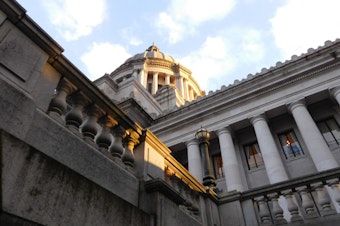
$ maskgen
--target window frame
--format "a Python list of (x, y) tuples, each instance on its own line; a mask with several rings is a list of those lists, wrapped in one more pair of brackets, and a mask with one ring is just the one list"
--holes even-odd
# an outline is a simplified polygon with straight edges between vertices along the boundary
[[(299, 158), (305, 155), (305, 153), (294, 130), (295, 129), (289, 129), (277, 134), (277, 135), (280, 145), (282, 152), (286, 160), (291, 160)], [(294, 136), (291, 136), (290, 140), (292, 140), (295, 142), (289, 142), (290, 145), (289, 145), (291, 153), (294, 155), (292, 157), (290, 153), (287, 153), (286, 155), (286, 151), (283, 147), (287, 145), (287, 139), (290, 139), (286, 136), (290, 134)], [(293, 147), (299, 147), (298, 153), (300, 154), (295, 154), (297, 153), (293, 150), (292, 143), (296, 143), (298, 145)], [(286, 143), (284, 144), (282, 143), (281, 138), (282, 135), (286, 135), (285, 136)], [(295, 139), (296, 141), (293, 140)]]
[[(340, 147), (340, 136), (338, 140), (332, 131), (329, 124), (328, 125), (327, 121), (332, 120), (333, 120), (335, 125), (337, 126), (337, 130), (340, 131), (340, 127), (338, 122), (335, 118), (334, 116), (330, 116), (332, 117), (328, 117), (321, 120), (318, 120), (316, 123), (317, 126), (327, 145), (331, 148)], [(326, 126), (333, 139), (333, 142), (329, 142), (322, 131), (322, 129), (320, 127), (320, 123), (324, 123)]]
[[(225, 177), (225, 173), (223, 167), (223, 161), (221, 153), (219, 153), (211, 156), (212, 160), (213, 166), (214, 175), (217, 180), (220, 179), (226, 178)], [(217, 161), (214, 160), (217, 158), (219, 157), (221, 161), (221, 171), (222, 175), (220, 176), (219, 177), (220, 173), (219, 175), (218, 170), (219, 169), (217, 165), (218, 164)]]
[[(258, 169), (263, 168), (264, 164), (264, 162), (261, 151), (259, 145), (257, 141), (255, 141), (243, 145), (243, 149), (246, 160), (247, 166), (249, 171), (255, 170)], [(259, 153), (259, 157), (261, 158), (262, 162), (258, 162), (261, 164), (257, 164), (255, 155), (251, 155), (254, 156), (255, 164), (255, 168), (253, 165), (251, 168), (248, 158), (247, 151), (246, 147), (249, 147), (253, 145), (257, 145), (258, 148), (257, 153)], [(249, 154), (249, 160), (250, 158), (251, 154), (250, 156)]]

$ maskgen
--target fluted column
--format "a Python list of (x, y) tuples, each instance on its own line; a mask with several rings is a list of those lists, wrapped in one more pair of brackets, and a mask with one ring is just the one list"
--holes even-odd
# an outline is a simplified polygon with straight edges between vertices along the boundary
[(255, 117), (250, 120), (253, 125), (261, 152), (264, 163), (269, 180), (271, 184), (283, 181), (288, 180), (288, 178), (276, 145), (269, 128), (264, 115), (260, 115)]
[(165, 85), (170, 85), (170, 75), (168, 74), (166, 74), (165, 79)]
[(223, 163), (223, 169), (224, 171), (227, 188), (228, 191), (236, 190), (239, 191), (243, 191), (244, 189), (242, 184), (241, 177), (239, 169), (239, 165), (237, 159), (236, 153), (233, 142), (230, 129), (228, 126), (228, 128), (224, 128), (217, 131), (216, 130), (219, 140), (219, 141)]
[(339, 105), (340, 105), (340, 87), (336, 87), (332, 89), (331, 88), (331, 93), (332, 95), (336, 100)]
[(154, 73), (153, 73), (152, 88), (152, 94), (156, 94), (156, 93), (158, 89), (158, 73), (156, 72)]
[(318, 171), (326, 170), (338, 167), (338, 163), (336, 161), (318, 128), (308, 111), (303, 101), (298, 101), (291, 104), (288, 107), (293, 116), (303, 138), (311, 156), (314, 163)]
[(202, 174), (202, 161), (198, 143), (197, 140), (194, 139), (187, 142), (186, 141), (188, 160), (188, 169), (191, 174), (200, 182), (202, 182), (203, 175)]

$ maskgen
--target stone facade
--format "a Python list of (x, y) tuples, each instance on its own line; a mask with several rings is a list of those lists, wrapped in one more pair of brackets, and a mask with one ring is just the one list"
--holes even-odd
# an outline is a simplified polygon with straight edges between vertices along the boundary
[[(232, 225), (274, 225), (278, 224), (301, 225), (339, 225), (340, 178), (340, 108), (340, 41), (326, 42), (324, 46), (297, 57), (253, 75), (205, 96), (187, 68), (152, 44), (146, 51), (131, 58), (109, 75), (104, 76), (92, 83), (62, 55), (62, 48), (27, 16), (23, 8), (14, 1), (6, 0), (0, 2), (0, 117), (1, 190), (0, 225), (143, 225), (160, 226), (185, 225), (189, 226)], [(198, 136), (199, 128), (204, 139)]]

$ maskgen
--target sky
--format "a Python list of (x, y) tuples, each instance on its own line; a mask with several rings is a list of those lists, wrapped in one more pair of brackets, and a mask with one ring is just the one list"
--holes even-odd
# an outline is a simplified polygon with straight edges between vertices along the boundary
[(141, 1), (121, 0), (17, 0), (27, 10), (27, 14), (55, 40), (64, 48), (64, 55), (92, 81), (107, 73), (111, 73), (128, 58), (138, 53), (143, 53), (153, 42), (163, 53), (173, 56), (178, 62), (191, 70), (194, 78), (205, 92), (219, 90), (224, 85), (233, 84), (235, 80), (241, 80), (251, 74), (256, 74), (263, 68), (268, 68), (275, 65), (279, 61), (283, 62), (290, 59), (292, 55), (300, 55), (307, 52), (308, 48), (317, 48), (324, 45), (327, 40), (334, 41), (340, 37), (340, 18), (339, 14), (340, 0), (159, 0), (147, 0)]

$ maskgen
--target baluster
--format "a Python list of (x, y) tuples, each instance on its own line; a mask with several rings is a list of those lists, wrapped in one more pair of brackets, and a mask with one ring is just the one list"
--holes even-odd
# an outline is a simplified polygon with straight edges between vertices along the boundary
[(57, 92), (53, 99), (51, 100), (48, 111), (51, 116), (54, 117), (59, 120), (61, 116), (63, 116), (67, 110), (67, 106), (66, 97), (76, 90), (76, 87), (71, 84), (67, 79), (63, 78), (59, 83), (57, 88)]
[(339, 206), (340, 204), (340, 186), (339, 181), (338, 179), (335, 179), (327, 181), (329, 186), (331, 187), (333, 193), (334, 199), (338, 204)]
[(122, 143), (122, 138), (125, 132), (125, 130), (120, 126), (116, 126), (113, 130), (113, 140), (111, 145), (109, 149), (109, 151), (114, 158), (115, 159), (121, 161), (121, 158), (124, 152), (123, 141)]
[(91, 144), (94, 144), (94, 139), (96, 135), (98, 130), (97, 121), (100, 116), (103, 115), (103, 112), (99, 110), (99, 108), (95, 105), (90, 105), (92, 106), (88, 106), (86, 111), (87, 115), (87, 119), (86, 120), (82, 126), (81, 131), (84, 137), (84, 140)]
[(283, 211), (280, 205), (279, 204), (278, 199), (278, 195), (276, 194), (270, 194), (269, 197), (272, 203), (272, 212), (274, 216), (274, 223), (279, 224), (287, 223), (287, 222), (283, 217)]
[(258, 197), (255, 201), (257, 202), (258, 206), (258, 210), (261, 223), (265, 224), (269, 224), (273, 223), (271, 221), (270, 212), (269, 212), (266, 199), (263, 197)]
[(101, 133), (97, 136), (96, 141), (96, 142), (98, 146), (101, 151), (108, 151), (112, 141), (111, 134), (111, 130), (114, 126), (118, 124), (119, 123), (110, 116), (106, 115), (99, 120), (99, 121), (102, 126), (102, 128)]
[(312, 199), (308, 191), (306, 186), (304, 186), (297, 189), (301, 197), (302, 206), (306, 214), (306, 217), (309, 218), (313, 218), (318, 217), (318, 215), (314, 207), (314, 204)]
[(298, 206), (296, 204), (293, 199), (293, 195), (292, 191), (287, 191), (289, 192), (285, 192), (284, 196), (285, 196), (287, 203), (287, 208), (291, 215), (291, 222), (302, 221), (304, 221), (303, 220), (299, 212)]
[(90, 100), (84, 96), (84, 94), (80, 92), (77, 92), (71, 96), (71, 100), (72, 106), (71, 110), (67, 113), (65, 117), (66, 125), (70, 130), (78, 135), (80, 134), (79, 132), (79, 128), (81, 124), (82, 124), (84, 119), (83, 114), (83, 109), (85, 105), (89, 104)]
[(128, 166), (133, 168), (135, 160), (134, 159), (134, 149), (135, 145), (139, 144), (139, 134), (133, 130), (132, 129), (128, 129), (125, 133), (125, 135), (123, 139), (125, 150), (122, 156), (122, 160), (124, 164)]
[(320, 211), (322, 216), (331, 215), (331, 214), (335, 214), (335, 210), (331, 208), (331, 201), (329, 196), (324, 188), (324, 186), (322, 182), (318, 182), (318, 183), (313, 184), (313, 188), (315, 189), (317, 198), (317, 202), (321, 209)]

